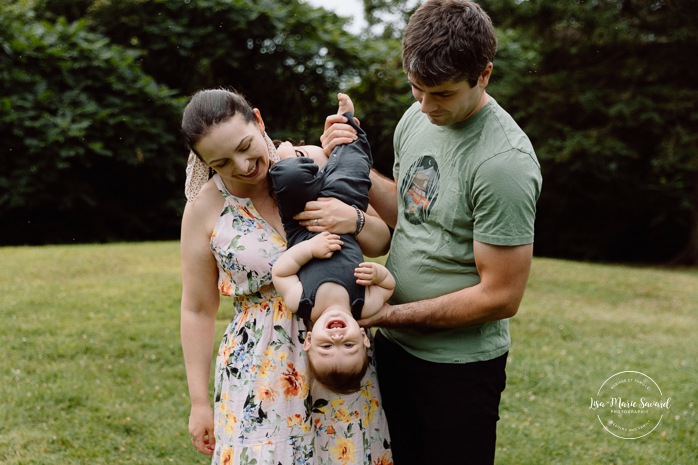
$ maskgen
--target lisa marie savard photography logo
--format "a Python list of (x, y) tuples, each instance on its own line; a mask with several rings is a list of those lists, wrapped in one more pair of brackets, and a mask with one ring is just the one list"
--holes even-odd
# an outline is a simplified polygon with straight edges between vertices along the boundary
[(615, 436), (622, 439), (638, 439), (649, 434), (657, 428), (670, 407), (671, 397), (664, 397), (660, 388), (654, 380), (645, 374), (637, 371), (623, 371), (613, 375), (603, 382), (595, 397), (591, 397), (589, 408), (597, 414), (598, 420), (606, 431)]

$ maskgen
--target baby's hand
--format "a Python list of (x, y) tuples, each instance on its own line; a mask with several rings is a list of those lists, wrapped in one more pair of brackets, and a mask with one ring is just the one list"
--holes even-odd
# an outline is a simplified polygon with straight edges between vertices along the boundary
[(375, 263), (369, 262), (362, 262), (355, 270), (354, 275), (357, 279), (357, 284), (365, 286), (369, 286), (373, 284), (377, 278), (377, 268)]
[(341, 249), (343, 243), (340, 239), (340, 235), (333, 234), (325, 231), (308, 240), (311, 249), (312, 255), (315, 258), (326, 259), (331, 257), (333, 253)]

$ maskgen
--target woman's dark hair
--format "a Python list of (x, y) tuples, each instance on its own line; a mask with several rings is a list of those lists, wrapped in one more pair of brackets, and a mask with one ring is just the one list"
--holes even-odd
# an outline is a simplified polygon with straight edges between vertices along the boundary
[(249, 103), (243, 96), (234, 91), (222, 89), (210, 89), (200, 91), (194, 94), (185, 108), (182, 120), (181, 129), (186, 147), (200, 157), (194, 147), (203, 137), (207, 135), (213, 126), (227, 121), (239, 113), (247, 123), (255, 121), (255, 116)]

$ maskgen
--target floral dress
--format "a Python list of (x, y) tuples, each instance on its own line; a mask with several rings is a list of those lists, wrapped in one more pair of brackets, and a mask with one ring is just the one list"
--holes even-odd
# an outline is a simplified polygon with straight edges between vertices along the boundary
[(249, 199), (235, 197), (228, 192), (218, 175), (214, 175), (214, 181), (226, 201), (211, 238), (210, 246), (219, 268), (219, 288), (222, 294), (232, 297), (236, 313), (224, 332), (216, 360), (214, 419), (216, 446), (211, 463), (226, 465), (301, 465), (305, 464), (380, 465), (392, 464), (389, 435), (377, 385), (374, 360), (369, 352), (370, 365), (359, 392), (349, 395), (337, 395), (315, 382), (311, 390), (306, 353), (302, 347), (305, 334), (305, 323), (290, 312), (272, 286), (271, 266), (286, 247), (285, 240), (259, 214)]

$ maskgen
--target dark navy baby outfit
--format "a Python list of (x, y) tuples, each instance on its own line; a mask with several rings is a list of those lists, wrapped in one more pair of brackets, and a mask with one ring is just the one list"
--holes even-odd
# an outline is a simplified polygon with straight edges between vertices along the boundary
[[(352, 143), (336, 147), (322, 170), (310, 158), (302, 157), (287, 158), (276, 163), (269, 170), (270, 178), (282, 219), (287, 238), (287, 249), (318, 234), (308, 230), (293, 219), (294, 215), (303, 211), (306, 203), (321, 197), (334, 197), (349, 205), (353, 205), (365, 212), (368, 206), (368, 194), (371, 184), (369, 176), (372, 160), (372, 156), (365, 132), (355, 124), (352, 113), (345, 113), (349, 124), (357, 130), (358, 139)], [(324, 282), (334, 282), (343, 286), (348, 292), (354, 318), (359, 319), (364, 302), (365, 287), (357, 284), (353, 269), (365, 260), (354, 234), (343, 234), (339, 236), (344, 244), (341, 250), (336, 252), (328, 259), (318, 259), (314, 258), (302, 267), (298, 274), (303, 287), (303, 292), (297, 313), (302, 318), (309, 319), (315, 300), (317, 290)]]

